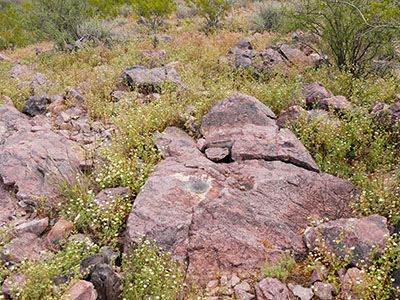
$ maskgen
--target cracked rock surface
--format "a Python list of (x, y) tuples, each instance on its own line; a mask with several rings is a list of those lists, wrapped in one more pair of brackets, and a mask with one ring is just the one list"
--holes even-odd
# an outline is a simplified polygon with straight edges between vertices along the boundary
[[(157, 145), (162, 152), (164, 158), (138, 195), (128, 220), (126, 234), (126, 247), (143, 235), (157, 241), (157, 245), (173, 253), (174, 257), (186, 262), (190, 277), (203, 284), (217, 275), (228, 275), (236, 273), (243, 277), (257, 270), (265, 263), (265, 259), (277, 260), (284, 251), (291, 250), (300, 258), (307, 253), (301, 234), (307, 225), (307, 217), (334, 219), (351, 215), (348, 206), (351, 196), (358, 191), (351, 183), (327, 174), (321, 174), (311, 156), (297, 138), (288, 129), (279, 129), (272, 111), (255, 98), (243, 95), (237, 95), (218, 102), (212, 107), (208, 115), (204, 116), (201, 128), (201, 147), (188, 135), (177, 128), (170, 127), (157, 137)], [(229, 156), (216, 163), (205, 155), (206, 149), (218, 147), (229, 150)]]

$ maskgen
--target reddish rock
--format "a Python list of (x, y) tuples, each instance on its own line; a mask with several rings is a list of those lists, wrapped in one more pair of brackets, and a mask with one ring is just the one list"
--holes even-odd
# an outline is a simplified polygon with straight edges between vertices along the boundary
[(386, 238), (389, 234), (386, 218), (378, 215), (371, 215), (373, 216), (364, 217), (360, 219), (351, 218), (347, 219), (340, 219), (321, 224), (314, 229), (309, 227), (304, 234), (304, 239), (308, 248), (312, 250), (318, 247), (322, 247), (322, 240), (325, 241), (324, 247), (328, 253), (333, 253), (338, 257), (345, 258), (349, 253), (352, 253), (349, 263), (356, 265), (363, 262), (360, 261), (369, 262), (371, 253), (374, 249), (383, 250), (386, 245)]
[(284, 110), (280, 112), (280, 116), (277, 121), (277, 125), (281, 128), (289, 128), (291, 127), (302, 118), (307, 119), (308, 115), (307, 111), (302, 108), (302, 107), (296, 105), (290, 107), (286, 110)]
[(328, 283), (316, 282), (315, 282), (313, 286), (314, 293), (319, 299), (324, 300), (333, 300), (332, 291), (332, 285)]
[(54, 133), (48, 128), (42, 131), (31, 130), (36, 126), (35, 120), (29, 121), (28, 117), (18, 111), (13, 107), (2, 105), (0, 108), (0, 176), (5, 187), (14, 191), (17, 197), (21, 201), (20, 205), (31, 206), (38, 200), (44, 197), (51, 201), (59, 194), (51, 183), (51, 176), (61, 173), (63, 176), (68, 178), (72, 173), (71, 168), (76, 168), (80, 165), (77, 157), (80, 153), (80, 147), (64, 138)]
[(14, 231), (16, 235), (20, 235), (29, 232), (27, 233), (32, 233), (36, 235), (36, 236), (40, 236), (48, 226), (48, 218), (44, 218), (44, 219), (37, 220), (33, 220), (16, 226)]
[(290, 300), (289, 293), (289, 292), (286, 286), (276, 278), (265, 278), (256, 285), (255, 287), (257, 298), (257, 300)]
[(355, 268), (350, 268), (346, 273), (342, 282), (340, 296), (339, 294), (340, 299), (351, 299), (353, 300), (360, 299), (362, 290), (365, 288), (366, 284), (365, 279), (363, 274), (359, 269)]
[(174, 257), (188, 262), (188, 275), (204, 283), (217, 274), (229, 274), (236, 273), (242, 276), (259, 270), (268, 257), (273, 263), (285, 251), (289, 249), (300, 255), (306, 255), (306, 250), (300, 232), (308, 225), (307, 216), (335, 218), (350, 215), (348, 203), (356, 188), (348, 182), (330, 175), (318, 173), (314, 162), (298, 139), (286, 130), (279, 130), (270, 110), (255, 99), (247, 96), (239, 96), (223, 100), (215, 104), (208, 115), (203, 118), (202, 133), (208, 146), (232, 146), (232, 162), (216, 163), (210, 160), (197, 149), (196, 142), (187, 134), (176, 128), (168, 128), (154, 139), (164, 158), (138, 194), (127, 222), (126, 245), (138, 241), (139, 236), (146, 235), (161, 247), (173, 253)]
[(79, 281), (74, 282), (70, 288), (66, 291), (62, 298), (62, 300), (96, 300), (97, 298), (97, 293), (92, 283), (87, 281), (81, 280), (77, 280)]
[(223, 147), (224, 148), (214, 147), (210, 147), (205, 150), (206, 157), (213, 161), (217, 162), (222, 160), (228, 156), (230, 152), (229, 148)]
[(286, 59), (291, 63), (295, 64), (308, 65), (310, 61), (308, 57), (299, 49), (290, 46), (286, 44), (284, 44), (280, 46), (279, 50), (282, 55)]
[(332, 109), (336, 112), (343, 112), (350, 111), (354, 108), (353, 107), (346, 97), (342, 96), (332, 96), (334, 97), (325, 98), (320, 100), (317, 104), (318, 107), (327, 111), (331, 110)]
[(313, 283), (317, 281), (324, 281), (326, 278), (328, 274), (328, 271), (326, 267), (322, 265), (320, 266), (318, 266), (312, 273), (310, 280), (311, 283)]
[(45, 253), (45, 249), (41, 240), (35, 234), (29, 233), (24, 233), (10, 241), (9, 243), (4, 246), (3, 252), (4, 253), (0, 254), (5, 261), (14, 262), (18, 263), (23, 261), (25, 259), (30, 260), (34, 260), (39, 259), (41, 255)]
[(303, 89), (303, 93), (305, 97), (307, 106), (311, 108), (317, 104), (321, 99), (333, 97), (334, 96), (332, 92), (323, 87), (322, 83), (320, 82), (316, 82), (312, 84), (307, 86)]
[(0, 184), (0, 228), (4, 225), (5, 225), (9, 224), (12, 219), (15, 212), (18, 209), (17, 200), (13, 197), (10, 194), (5, 188), (3, 184)]
[[(10, 276), (3, 282), (2, 288), (2, 292), (9, 298), (4, 298), (7, 299), (12, 299), (12, 294), (14, 289), (18, 288), (19, 290), (24, 289), (24, 287), (26, 283), (25, 279), (23, 275), (15, 274)], [(1, 296), (1, 291), (0, 294), (0, 299), (2, 299)]]
[(74, 227), (73, 223), (69, 221), (65, 218), (63, 217), (62, 216), (50, 231), (47, 236), (47, 240), (53, 244), (53, 245), (57, 246), (61, 240), (66, 239), (73, 229)]
[(233, 161), (240, 161), (256, 159), (262, 159), (268, 161), (278, 160), (290, 163), (318, 172), (318, 168), (314, 161), (306, 149), (290, 130), (286, 129), (281, 129), (276, 125), (275, 116), (271, 110), (256, 99), (252, 97), (244, 95), (237, 95), (218, 102), (213, 106), (208, 114), (203, 117), (203, 119), (200, 132), (207, 141), (206, 148), (215, 147), (225, 147), (231, 149), (231, 157)]
[(292, 284), (288, 284), (289, 289), (290, 289), (295, 296), (302, 300), (310, 300), (313, 298), (314, 294), (311, 288), (304, 288), (303, 286), (299, 285), (297, 285), (293, 286)]

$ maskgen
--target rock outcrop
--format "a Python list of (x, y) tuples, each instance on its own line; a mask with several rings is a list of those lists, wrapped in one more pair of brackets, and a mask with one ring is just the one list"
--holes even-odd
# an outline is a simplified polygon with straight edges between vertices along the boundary
[[(170, 127), (157, 137), (157, 144), (165, 159), (158, 166), (155, 172), (147, 181), (138, 195), (127, 223), (126, 238), (126, 247), (143, 235), (157, 241), (157, 245), (173, 253), (174, 257), (187, 263), (189, 276), (203, 283), (219, 273), (229, 275), (235, 272), (241, 275), (254, 272), (265, 263), (265, 259), (277, 260), (284, 251), (291, 250), (299, 257), (306, 255), (306, 249), (300, 233), (307, 225), (307, 216), (318, 218), (327, 217), (331, 219), (349, 216), (348, 202), (357, 189), (350, 183), (327, 174), (320, 174), (314, 161), (299, 140), (288, 129), (278, 129), (273, 112), (254, 98), (242, 94), (217, 102), (203, 119), (201, 130), (203, 136), (197, 143), (183, 131)], [(207, 150), (212, 148), (222, 149), (229, 154), (219, 162), (215, 162), (215, 155), (207, 159)]]
[[(37, 125), (34, 120), (31, 120), (13, 107), (2, 105), (0, 108), (0, 167), (1, 189), (11, 190), (16, 193), (17, 198), (20, 202), (19, 204), (27, 208), (35, 203), (39, 199), (46, 198), (50, 200), (57, 196), (54, 186), (50, 183), (52, 175), (62, 174), (67, 177), (72, 174), (70, 169), (79, 167), (79, 159), (80, 147), (64, 138), (52, 132), (49, 128)], [(9, 200), (3, 205), (7, 207), (11, 204)]]

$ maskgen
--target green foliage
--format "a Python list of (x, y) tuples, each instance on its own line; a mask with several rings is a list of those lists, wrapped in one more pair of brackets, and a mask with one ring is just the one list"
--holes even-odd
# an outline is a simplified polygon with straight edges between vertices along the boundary
[(194, 7), (199, 15), (204, 18), (206, 22), (205, 27), (206, 30), (209, 30), (213, 28), (217, 27), (224, 18), (227, 12), (231, 7), (227, 0), (185, 0), (190, 6)]
[(0, 50), (10, 48), (17, 46), (24, 46), (30, 42), (33, 38), (31, 34), (25, 30), (22, 24), (22, 16), (17, 5), (6, 5), (0, 9)]
[(53, 183), (60, 192), (64, 199), (59, 204), (59, 210), (60, 214), (73, 222), (77, 231), (91, 235), (95, 240), (108, 245), (115, 245), (119, 235), (125, 228), (127, 218), (130, 212), (132, 206), (130, 197), (116, 198), (111, 200), (105, 204), (96, 203), (93, 189), (94, 185), (89, 176), (78, 171), (74, 179), (69, 179), (59, 174), (55, 174), (52, 179)]
[[(302, 0), (299, 12), (295, 14), (294, 19), (302, 29), (306, 30), (321, 37), (322, 43), (320, 46), (322, 51), (329, 54), (340, 70), (349, 71), (355, 76), (358, 77), (366, 74), (373, 60), (388, 51), (394, 36), (394, 31), (391, 27), (380, 26), (384, 21), (381, 16), (370, 8), (377, 2), (370, 0), (353, 0), (346, 2), (341, 2), (329, 0)], [(392, 13), (392, 18), (396, 15)]]
[(277, 31), (282, 24), (282, 20), (286, 12), (286, 8), (282, 3), (278, 2), (264, 2), (260, 1), (255, 3), (255, 11), (250, 17), (250, 21), (254, 27), (256, 31), (260, 32), (269, 31)]
[(276, 278), (285, 283), (287, 279), (290, 275), (292, 271), (295, 267), (296, 263), (294, 259), (290, 254), (284, 253), (283, 255), (282, 253), (280, 260), (277, 264), (271, 265), (268, 260), (266, 260), (265, 265), (261, 270), (261, 274), (262, 278)]
[(92, 16), (102, 17), (115, 16), (119, 13), (119, 8), (127, 2), (124, 0), (89, 0), (90, 11), (91, 11)]
[(27, 261), (18, 266), (16, 271), (25, 278), (26, 282), (23, 286), (18, 286), (13, 289), (13, 294), (17, 296), (18, 299), (31, 300), (51, 300), (60, 299), (69, 284), (62, 284), (55, 288), (54, 287), (54, 282), (56, 278), (65, 275), (78, 279), (83, 277), (80, 273), (80, 261), (87, 256), (97, 253), (98, 247), (94, 245), (88, 240), (78, 242), (70, 242), (63, 244), (64, 248), (54, 255), (48, 254), (49, 256), (42, 258), (42, 261)]
[(28, 8), (26, 12), (27, 17), (26, 21), (28, 28), (34, 32), (40, 39), (50, 40), (54, 42), (59, 49), (65, 49), (67, 44), (73, 44), (79, 39), (78, 26), (86, 20), (89, 12), (89, 5), (88, 0), (32, 0), (31, 4)]
[(124, 256), (122, 266), (124, 273), (124, 277), (122, 299), (136, 300), (145, 299), (179, 299), (179, 295), (184, 291), (184, 284), (185, 274), (183, 265), (173, 260), (169, 254), (158, 248), (155, 244), (148, 241), (148, 239), (145, 239), (139, 242), (136, 249)]
[(132, 7), (136, 14), (144, 18), (148, 22), (150, 26), (153, 30), (158, 28), (162, 25), (165, 18), (169, 17), (176, 8), (174, 0), (155, 0), (151, 1), (145, 0), (129, 0)]
[(96, 19), (92, 19), (84, 22), (78, 25), (78, 31), (79, 41), (84, 41), (89, 42), (93, 45), (97, 45), (103, 43), (108, 46), (112, 45), (116, 37), (115, 33), (113, 31), (114, 26), (111, 22), (103, 20)]

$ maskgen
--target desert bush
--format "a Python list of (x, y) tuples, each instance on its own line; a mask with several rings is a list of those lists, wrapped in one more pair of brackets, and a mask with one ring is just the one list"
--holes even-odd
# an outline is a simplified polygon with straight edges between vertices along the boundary
[(176, 2), (176, 14), (179, 19), (191, 18), (195, 16), (196, 14), (196, 10), (192, 7), (186, 4), (185, 1), (181, 0)]
[(0, 50), (17, 46), (23, 46), (29, 43), (33, 39), (33, 35), (25, 30), (22, 24), (22, 16), (19, 10), (19, 6), (6, 3), (3, 4), (5, 5), (0, 8)]
[(87, 0), (32, 0), (32, 2), (26, 13), (27, 14), (26, 23), (27, 27), (33, 31), (39, 38), (53, 41), (59, 49), (65, 49), (66, 45), (73, 44), (79, 38), (78, 27), (81, 23), (85, 22), (89, 11), (89, 4)]
[(255, 11), (250, 17), (250, 21), (254, 27), (256, 31), (260, 32), (269, 31), (274, 31), (278, 30), (281, 25), (282, 19), (286, 11), (282, 3), (276, 2), (255, 2), (254, 7), (255, 5)]
[(129, 4), (126, 3), (124, 4), (119, 7), (118, 15), (119, 14), (120, 16), (127, 17), (133, 14), (133, 9)]
[(209, 30), (216, 27), (220, 25), (220, 23), (224, 18), (226, 16), (226, 12), (231, 8), (227, 0), (185, 0), (190, 6), (195, 8), (198, 14), (205, 19), (205, 30)]
[(261, 270), (261, 277), (264, 278), (276, 278), (283, 282), (285, 282), (296, 265), (296, 263), (294, 259), (291, 255), (287, 254), (282, 254), (279, 262), (275, 264), (270, 264), (266, 259), (265, 265)]
[[(395, 34), (392, 26), (385, 26), (381, 24), (386, 21), (377, 10), (370, 9), (378, 1), (370, 0), (353, 0), (346, 2), (341, 2), (329, 0), (301, 0), (299, 8), (299, 12), (295, 13), (294, 18), (300, 27), (320, 37), (322, 41), (319, 46), (322, 51), (329, 54), (334, 62), (340, 70), (349, 71), (356, 77), (367, 74), (368, 68), (373, 60), (378, 57), (390, 47)], [(391, 15), (393, 16), (398, 15), (398, 9)]]
[(148, 239), (144, 239), (139, 242), (136, 249), (124, 256), (122, 266), (125, 274), (124, 279), (124, 287), (122, 295), (122, 299), (129, 299), (133, 300), (146, 299), (178, 299), (183, 290), (183, 282), (185, 278), (184, 266), (172, 259), (170, 255), (156, 246), (154, 241), (152, 244)]
[(119, 13), (120, 7), (124, 5), (126, 1), (124, 0), (89, 0), (89, 4), (90, 10), (92, 16), (102, 17), (115, 16)]
[(107, 45), (107, 46), (111, 46), (116, 37), (115, 33), (113, 31), (114, 26), (111, 22), (104, 20), (94, 19), (92, 20), (86, 21), (78, 25), (77, 34), (78, 32), (79, 41), (86, 41), (96, 45), (96, 44), (103, 43)]
[(156, 0), (152, 1), (144, 0), (130, 0), (130, 4), (137, 15), (144, 18), (148, 23), (153, 30), (158, 28), (162, 25), (165, 18), (169, 17), (176, 7), (174, 0)]

